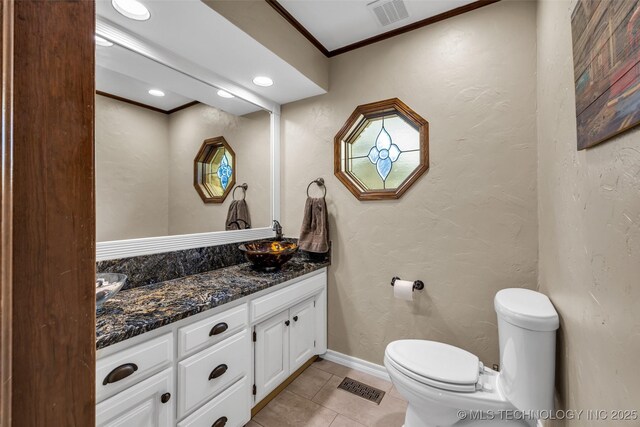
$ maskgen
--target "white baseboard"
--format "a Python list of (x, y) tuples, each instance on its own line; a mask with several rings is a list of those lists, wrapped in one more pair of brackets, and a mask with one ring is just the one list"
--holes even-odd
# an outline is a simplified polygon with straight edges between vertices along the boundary
[(320, 356), (329, 361), (354, 369), (374, 376), (385, 380), (390, 381), (390, 378), (384, 366), (383, 366), (370, 362), (351, 356), (346, 355), (332, 350), (328, 350), (324, 355)]

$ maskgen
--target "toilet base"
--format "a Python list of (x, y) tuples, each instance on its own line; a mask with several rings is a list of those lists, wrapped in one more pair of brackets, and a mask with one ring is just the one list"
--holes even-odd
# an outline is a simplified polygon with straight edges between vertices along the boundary
[[(409, 403), (405, 417), (404, 427), (432, 427), (451, 426), (460, 421), (453, 412), (447, 410), (437, 413), (433, 412), (437, 409), (433, 407), (429, 408), (416, 408), (410, 403)], [(437, 420), (437, 424), (430, 422)]]

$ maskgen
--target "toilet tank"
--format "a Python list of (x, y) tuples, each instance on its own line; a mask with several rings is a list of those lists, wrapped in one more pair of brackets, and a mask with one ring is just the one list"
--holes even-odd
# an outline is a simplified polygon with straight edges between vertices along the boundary
[(494, 304), (498, 320), (500, 359), (500, 374), (498, 378), (498, 386), (507, 399), (518, 409), (523, 411), (540, 410), (553, 410), (554, 392), (555, 360), (556, 332), (559, 326), (558, 314), (547, 296), (528, 289), (515, 288), (500, 290), (495, 297)]

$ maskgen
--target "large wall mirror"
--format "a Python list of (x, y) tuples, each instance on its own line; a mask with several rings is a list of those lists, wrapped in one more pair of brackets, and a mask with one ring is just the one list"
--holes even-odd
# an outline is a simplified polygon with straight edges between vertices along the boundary
[[(253, 239), (272, 235), (271, 226), (278, 213), (276, 188), (278, 182), (277, 145), (278, 106), (256, 97), (242, 98), (247, 92), (226, 83), (213, 72), (205, 72), (169, 51), (135, 36), (110, 22), (97, 18), (95, 131), (97, 256), (99, 260), (138, 255)], [(233, 203), (243, 198), (247, 209), (231, 228), (228, 223), (229, 211)], [(221, 143), (210, 149), (205, 148), (212, 141)], [(205, 180), (199, 189), (198, 176)]]

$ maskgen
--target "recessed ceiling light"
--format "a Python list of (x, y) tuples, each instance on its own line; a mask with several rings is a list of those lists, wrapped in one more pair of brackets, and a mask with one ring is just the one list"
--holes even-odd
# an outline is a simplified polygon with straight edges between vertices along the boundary
[(148, 92), (150, 95), (158, 97), (162, 97), (166, 95), (165, 94), (163, 91), (156, 89), (150, 89)]
[(274, 81), (270, 78), (265, 76), (258, 76), (253, 79), (253, 83), (259, 86), (266, 87), (272, 86)]
[(96, 45), (100, 46), (107, 47), (113, 46), (113, 43), (97, 35), (95, 35), (95, 41)]
[(224, 98), (234, 98), (234, 96), (228, 92), (221, 89), (217, 91), (217, 95)]
[(140, 2), (136, 0), (112, 0), (112, 5), (119, 13), (128, 18), (135, 20), (142, 21), (150, 19), (150, 13), (148, 9)]

